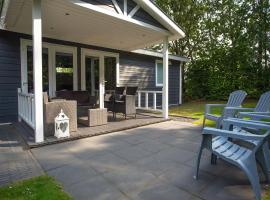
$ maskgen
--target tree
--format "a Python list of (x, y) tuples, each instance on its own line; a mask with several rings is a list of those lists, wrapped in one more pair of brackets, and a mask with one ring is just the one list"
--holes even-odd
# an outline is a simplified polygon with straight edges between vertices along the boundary
[(253, 0), (221, 0), (217, 1), (207, 0), (156, 0), (157, 4), (180, 25), (186, 34), (186, 38), (170, 43), (170, 53), (188, 56), (192, 61), (185, 66), (185, 96), (193, 99), (204, 98), (212, 99), (227, 98), (228, 94), (234, 90), (239, 89), (247, 90), (249, 97), (257, 98), (263, 92), (270, 89), (270, 71), (269, 67), (270, 37), (270, 4), (268, 0), (258, 0), (257, 2)]

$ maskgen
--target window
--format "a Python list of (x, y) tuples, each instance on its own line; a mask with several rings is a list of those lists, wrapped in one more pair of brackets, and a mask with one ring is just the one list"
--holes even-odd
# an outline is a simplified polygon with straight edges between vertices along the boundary
[[(155, 72), (156, 78), (156, 86), (161, 87), (163, 86), (163, 61), (161, 60), (156, 60), (156, 68)], [(169, 64), (169, 66), (173, 64), (169, 61), (168, 66)]]
[(68, 53), (56, 52), (56, 89), (57, 91), (64, 90), (73, 90), (73, 55)]
[[(33, 73), (33, 57), (32, 46), (27, 46), (27, 71), (28, 89), (28, 93), (32, 93), (34, 92)], [(43, 90), (44, 92), (48, 92), (49, 90), (49, 79), (48, 66), (49, 68), (48, 59), (48, 48), (43, 48), (42, 51), (42, 71), (43, 81), (42, 79), (43, 86)]]
[(156, 61), (156, 86), (163, 86), (163, 62), (161, 61)]

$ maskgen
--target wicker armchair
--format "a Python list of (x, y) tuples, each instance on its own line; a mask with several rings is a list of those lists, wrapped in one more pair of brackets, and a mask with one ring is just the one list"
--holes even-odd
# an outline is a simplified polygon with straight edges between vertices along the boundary
[(135, 115), (135, 119), (136, 117), (136, 108), (135, 104), (136, 100), (136, 95), (138, 87), (127, 87), (125, 90), (125, 95), (121, 96), (117, 99), (115, 99), (113, 107), (114, 117), (116, 117), (116, 113), (123, 113), (125, 116), (126, 119), (127, 115)]
[(135, 119), (136, 117), (136, 108), (135, 104), (136, 100), (136, 96), (134, 95), (125, 95), (123, 98), (123, 100), (115, 100), (113, 105), (113, 109), (114, 117), (116, 117), (116, 113), (123, 113), (125, 116), (125, 120), (127, 117), (127, 115), (135, 115)]
[(45, 136), (53, 136), (54, 134), (54, 120), (56, 116), (57, 116), (61, 109), (63, 109), (63, 111), (69, 118), (69, 122), (70, 132), (77, 131), (77, 102), (75, 101), (69, 101), (58, 99), (57, 99), (50, 101), (48, 100), (48, 96), (46, 92), (44, 92), (43, 95), (44, 118), (44, 132)]

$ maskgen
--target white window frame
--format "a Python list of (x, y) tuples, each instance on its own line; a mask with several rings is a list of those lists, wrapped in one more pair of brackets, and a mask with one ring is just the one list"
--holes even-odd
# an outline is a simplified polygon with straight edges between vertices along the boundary
[[(73, 90), (78, 90), (78, 83), (77, 52), (77, 47), (71, 46), (62, 45), (51, 43), (43, 42), (42, 44), (42, 48), (47, 48), (48, 50), (48, 62), (49, 90), (49, 96), (55, 96), (56, 86), (56, 75), (55, 60), (56, 52), (69, 53), (73, 54)], [(24, 92), (27, 92), (28, 81), (27, 78), (27, 46), (32, 46), (32, 40), (26, 39), (21, 38), (20, 40), (21, 66), (21, 86)]]
[(155, 83), (156, 87), (162, 87), (163, 85), (163, 83), (158, 83), (158, 79), (157, 81), (158, 77), (157, 75), (158, 69), (158, 64), (162, 64), (164, 62), (161, 60), (156, 60), (155, 65)]
[(116, 86), (119, 86), (119, 53), (108, 52), (106, 51), (92, 50), (94, 49), (81, 48), (81, 90), (86, 90), (86, 84), (85, 67), (85, 57), (88, 56), (97, 57), (100, 59), (101, 59), (105, 57), (115, 57), (116, 59)]
[[(157, 80), (157, 65), (159, 64), (163, 64), (163, 61), (159, 59), (155, 61), (155, 83), (156, 87), (163, 87), (163, 83), (158, 83)], [(169, 60), (169, 68), (171, 64), (172, 64)]]

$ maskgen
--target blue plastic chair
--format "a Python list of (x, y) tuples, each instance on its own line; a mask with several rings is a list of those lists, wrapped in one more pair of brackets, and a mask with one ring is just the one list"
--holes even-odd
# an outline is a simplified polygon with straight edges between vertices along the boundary
[[(206, 104), (205, 109), (205, 111), (203, 123), (203, 127), (205, 127), (205, 123), (206, 119), (211, 120), (216, 122), (216, 128), (221, 128), (222, 124), (222, 120), (227, 118), (230, 117), (234, 117), (236, 110), (230, 109), (225, 109), (228, 108), (233, 108), (235, 107), (240, 108), (242, 103), (244, 100), (247, 94), (246, 92), (241, 90), (237, 90), (237, 91), (232, 92), (229, 97), (227, 104)], [(225, 107), (221, 116), (218, 116), (211, 114), (211, 108), (215, 107)]]
[(255, 108), (250, 108), (232, 107), (226, 107), (225, 109), (229, 110), (233, 110), (236, 112), (241, 112), (237, 114), (237, 117), (241, 118), (248, 117), (253, 120), (262, 120), (260, 119), (264, 117), (264, 115), (270, 115), (270, 91), (263, 93), (260, 97), (259, 101), (257, 103)]
[[(255, 194), (256, 199), (260, 200), (261, 198), (260, 186), (258, 173), (256, 163), (257, 160), (262, 169), (267, 181), (269, 181), (269, 177), (267, 169), (266, 159), (264, 153), (264, 149), (268, 147), (268, 142), (270, 131), (270, 125), (259, 123), (248, 122), (243, 120), (225, 119), (223, 122), (223, 129), (209, 128), (204, 128), (202, 135), (202, 140), (198, 155), (195, 174), (194, 178), (198, 179), (200, 161), (203, 149), (206, 149), (212, 152), (212, 154), (238, 167), (244, 171), (248, 178), (251, 184), (253, 190)], [(264, 129), (268, 131), (262, 135), (257, 135), (246, 132), (244, 133), (233, 130), (231, 131), (232, 126), (243, 127), (249, 127), (259, 129)], [(244, 142), (249, 141), (255, 141), (253, 146), (249, 148), (243, 145), (243, 146), (238, 143), (234, 142), (236, 140)]]

